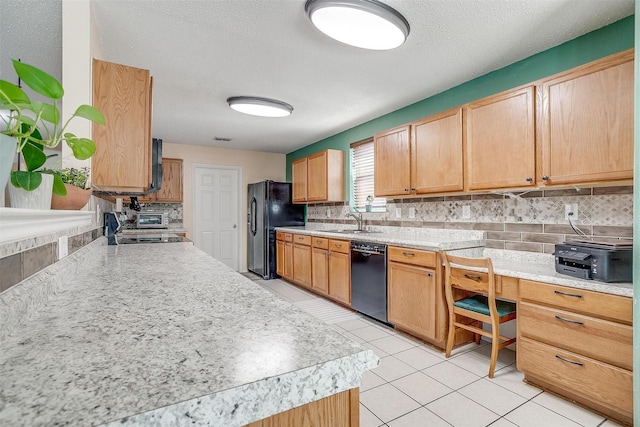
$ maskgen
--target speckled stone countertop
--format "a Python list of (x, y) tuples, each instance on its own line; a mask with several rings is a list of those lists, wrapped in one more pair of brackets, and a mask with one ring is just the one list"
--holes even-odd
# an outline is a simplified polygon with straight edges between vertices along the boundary
[[(408, 228), (394, 227), (376, 227), (373, 232), (359, 233), (340, 233), (328, 231), (327, 225), (308, 224), (304, 227), (277, 227), (276, 230), (295, 233), (299, 233), (336, 239), (356, 240), (383, 243), (417, 249), (434, 251), (478, 247), (484, 247), (484, 232), (469, 230), (455, 230)], [(331, 224), (333, 230), (355, 230), (355, 228), (336, 224)]]
[[(373, 353), (292, 305), (279, 299), (190, 244), (177, 243), (120, 246), (90, 245), (78, 251), (81, 261), (76, 272), (25, 319), (0, 341), (0, 425), (194, 425), (239, 426), (360, 385), (362, 372), (378, 365), (378, 359)], [(40, 286), (27, 280), (0, 295), (0, 304), (12, 304), (11, 291)], [(67, 257), (52, 267), (60, 269)], [(46, 268), (41, 274), (52, 274)]]
[(491, 249), (484, 246), (483, 232), (462, 230), (448, 230), (392, 227), (380, 227), (374, 228), (374, 232), (357, 234), (331, 232), (326, 230), (347, 230), (356, 228), (337, 224), (312, 223), (304, 227), (278, 227), (277, 230), (338, 239), (374, 241), (380, 243), (434, 251), (442, 250), (453, 251), (463, 256), (476, 257), (488, 257), (492, 259), (495, 273), (500, 275), (548, 283), (630, 297), (634, 296), (632, 282), (616, 283), (607, 283), (591, 280), (585, 280), (555, 272), (555, 259), (553, 255), (520, 251)]

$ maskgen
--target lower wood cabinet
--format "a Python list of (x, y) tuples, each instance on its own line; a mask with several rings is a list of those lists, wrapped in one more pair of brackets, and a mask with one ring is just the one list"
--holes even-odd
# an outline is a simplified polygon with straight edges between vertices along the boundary
[(311, 240), (310, 236), (305, 235), (293, 234), (293, 280), (298, 283), (308, 288), (311, 288), (311, 265), (312, 261), (311, 250)]
[(436, 274), (434, 267), (435, 253), (400, 248), (388, 247), (388, 256), (387, 278), (388, 282), (388, 320), (398, 327), (421, 337), (433, 340), (437, 340), (436, 319), (436, 301), (437, 297)]
[(313, 237), (312, 240), (312, 288), (321, 293), (327, 295), (329, 292), (329, 251), (328, 249), (329, 239), (325, 238)]
[(632, 352), (632, 299), (625, 297), (525, 280), (520, 280), (519, 285), (517, 367), (524, 373), (526, 381), (589, 407), (623, 423), (631, 425), (633, 421)]
[(339, 301), (349, 305), (351, 304), (351, 291), (350, 268), (349, 242), (345, 241), (333, 241), (329, 242), (335, 246), (336, 242), (341, 246), (346, 247), (347, 253), (330, 250), (329, 257), (328, 269), (329, 277), (329, 296)]
[(293, 280), (293, 237), (292, 233), (276, 232), (276, 273), (286, 279)]

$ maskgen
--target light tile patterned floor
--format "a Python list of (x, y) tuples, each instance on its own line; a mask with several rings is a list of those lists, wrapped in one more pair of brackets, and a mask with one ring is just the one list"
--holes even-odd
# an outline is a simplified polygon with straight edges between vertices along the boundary
[(484, 426), (501, 427), (578, 426), (593, 427), (615, 427), (620, 425), (597, 414), (524, 383), (523, 376), (515, 367), (515, 353), (507, 349), (501, 351), (493, 380), (487, 377), (490, 346), (470, 344), (456, 350), (450, 359), (444, 358), (444, 353), (413, 338), (281, 280), (263, 280), (252, 274), (246, 274), (256, 283), (283, 299), (327, 323), (340, 332), (373, 350), (381, 359), (380, 366), (364, 374), (360, 391), (361, 427), (391, 427), (446, 426), (465, 427)]

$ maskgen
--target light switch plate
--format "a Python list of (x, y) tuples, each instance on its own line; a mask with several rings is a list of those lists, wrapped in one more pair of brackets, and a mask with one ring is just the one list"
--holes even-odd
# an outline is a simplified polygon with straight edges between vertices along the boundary
[(68, 236), (63, 236), (58, 238), (58, 258), (59, 260), (67, 256), (68, 254)]
[(401, 218), (402, 209), (398, 207), (396, 208), (395, 209), (395, 217), (397, 218)]

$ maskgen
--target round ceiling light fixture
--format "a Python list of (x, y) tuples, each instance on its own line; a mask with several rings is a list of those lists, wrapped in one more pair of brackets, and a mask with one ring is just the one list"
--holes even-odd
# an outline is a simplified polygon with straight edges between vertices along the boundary
[(406, 41), (410, 31), (409, 23), (399, 12), (387, 5), (376, 0), (308, 0), (305, 5), (305, 12), (313, 24), (323, 33), (339, 41), (356, 47), (374, 50), (387, 50), (399, 47)]
[(233, 109), (239, 112), (252, 115), (264, 117), (284, 117), (288, 116), (292, 113), (293, 108), (290, 104), (277, 100), (266, 98), (247, 96), (228, 97), (227, 101), (228, 105)]

